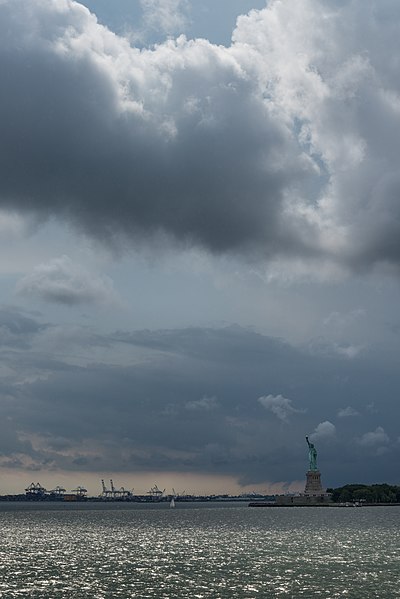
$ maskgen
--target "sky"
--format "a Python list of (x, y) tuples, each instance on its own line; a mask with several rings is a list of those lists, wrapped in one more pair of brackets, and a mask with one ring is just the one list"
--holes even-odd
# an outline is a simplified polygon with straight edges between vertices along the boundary
[(101, 478), (142, 494), (155, 484), (168, 491), (202, 493), (282, 492), (303, 490), (308, 466), (306, 434), (316, 445), (323, 484), (328, 488), (356, 482), (400, 484), (400, 407), (399, 403), (400, 145), (400, 3), (392, 0), (149, 0), (0, 0), (0, 494), (23, 492), (32, 481), (49, 488), (85, 486), (94, 495), (101, 492)]

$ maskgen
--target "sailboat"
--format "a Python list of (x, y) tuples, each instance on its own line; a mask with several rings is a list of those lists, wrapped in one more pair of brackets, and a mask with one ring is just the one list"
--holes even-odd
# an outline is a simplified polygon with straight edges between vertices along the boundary
[(175, 502), (174, 497), (172, 497), (170, 503), (170, 508), (175, 508)]

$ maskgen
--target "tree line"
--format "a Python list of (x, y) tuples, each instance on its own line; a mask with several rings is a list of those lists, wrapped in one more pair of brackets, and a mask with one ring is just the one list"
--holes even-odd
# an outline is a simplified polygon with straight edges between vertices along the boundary
[(355, 502), (378, 503), (400, 503), (400, 486), (385, 484), (374, 484), (370, 485), (358, 484), (349, 484), (338, 488), (333, 488), (327, 489), (327, 492), (332, 493), (332, 500), (335, 502)]

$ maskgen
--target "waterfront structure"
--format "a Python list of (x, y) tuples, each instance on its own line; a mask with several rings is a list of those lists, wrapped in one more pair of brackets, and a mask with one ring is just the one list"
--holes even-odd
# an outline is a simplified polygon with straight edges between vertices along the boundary
[(31, 499), (38, 500), (43, 499), (47, 493), (47, 491), (39, 482), (35, 483), (32, 482), (25, 490), (26, 496), (27, 499)]
[(306, 473), (306, 481), (304, 493), (296, 495), (288, 495), (276, 496), (275, 505), (286, 506), (308, 506), (326, 504), (331, 503), (331, 494), (326, 492), (321, 483), (321, 473), (318, 468), (317, 463), (317, 451), (314, 444), (310, 442), (308, 436), (306, 436), (306, 441), (308, 445), (308, 469)]

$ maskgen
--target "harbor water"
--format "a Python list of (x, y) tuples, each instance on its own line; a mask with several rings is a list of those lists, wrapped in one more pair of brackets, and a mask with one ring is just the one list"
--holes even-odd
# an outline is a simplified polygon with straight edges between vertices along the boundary
[(166, 504), (84, 503), (80, 504), (40, 503), (0, 503), (0, 597), (7, 599), (26, 597), (33, 598), (98, 599), (102, 598), (173, 599), (246, 599), (283, 597), (328, 598), (400, 598), (400, 507), (324, 508), (250, 508), (245, 504), (187, 504), (178, 502), (173, 510)]

